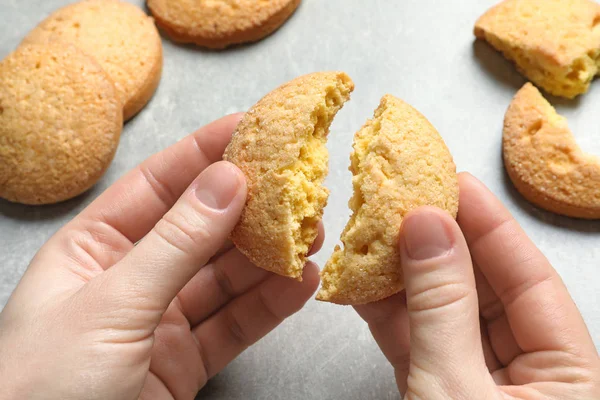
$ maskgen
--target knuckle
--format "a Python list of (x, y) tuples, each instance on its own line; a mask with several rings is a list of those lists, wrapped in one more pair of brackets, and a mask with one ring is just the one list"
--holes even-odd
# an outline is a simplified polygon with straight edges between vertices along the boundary
[(192, 337), (196, 346), (197, 352), (200, 362), (200, 372), (197, 376), (197, 384), (198, 392), (207, 383), (210, 378), (216, 374), (216, 372), (212, 370), (212, 368), (203, 345), (194, 334)]
[(212, 270), (213, 274), (213, 278), (217, 286), (221, 292), (224, 298), (228, 299), (233, 298), (236, 294), (233, 284), (230, 278), (224, 268), (215, 265)]
[(404, 398), (406, 400), (424, 400), (425, 398), (426, 397), (422, 397), (416, 390), (412, 388), (408, 388), (407, 392), (405, 393)]
[(253, 341), (249, 338), (247, 333), (241, 324), (237, 316), (230, 310), (226, 312), (226, 326), (231, 339), (241, 347), (245, 349), (246, 348), (253, 344)]
[(142, 178), (156, 197), (167, 209), (171, 207), (171, 205), (175, 203), (178, 197), (169, 184), (159, 177), (153, 170), (150, 164), (143, 163), (138, 168)]
[[(257, 295), (259, 307), (263, 310), (269, 320), (272, 321), (272, 324), (277, 325), (283, 321), (286, 316), (279, 315), (275, 310), (267, 299), (263, 291), (259, 290)], [(298, 310), (296, 309), (291, 311), (294, 312)]]
[[(430, 366), (422, 365), (414, 360), (412, 360), (407, 378), (407, 390), (404, 399), (417, 400), (421, 400), (430, 399), (432, 394), (438, 394), (437, 398), (452, 399), (461, 398), (461, 395), (457, 396), (460, 392), (455, 389), (449, 392), (445, 388), (446, 385), (444, 376), (440, 375), (439, 371), (437, 372)], [(462, 386), (458, 384), (459, 389)], [(486, 399), (489, 397), (481, 397)]]
[(212, 233), (207, 223), (204, 218), (189, 218), (172, 208), (155, 226), (154, 232), (165, 242), (179, 251), (186, 254), (193, 254), (200, 248), (208, 243), (211, 243)]
[(407, 374), (409, 370), (411, 358), (410, 351), (402, 351), (397, 354), (395, 354), (391, 357), (389, 359), (390, 364), (392, 365), (395, 371), (403, 374)]
[(443, 282), (427, 286), (409, 296), (407, 302), (407, 307), (410, 312), (418, 312), (443, 310), (466, 301), (473, 292), (473, 288), (464, 282)]
[(498, 319), (505, 314), (504, 307), (501, 301), (497, 297), (491, 301), (484, 304), (480, 304), (480, 313), (483, 318), (487, 321), (494, 321)]

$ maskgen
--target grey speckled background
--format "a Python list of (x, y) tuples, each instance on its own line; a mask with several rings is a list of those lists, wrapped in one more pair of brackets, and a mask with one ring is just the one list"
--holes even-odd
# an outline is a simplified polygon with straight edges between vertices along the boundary
[[(559, 271), (583, 313), (598, 346), (600, 347), (600, 222), (577, 221), (541, 211), (528, 204), (514, 191), (504, 172), (501, 159), (501, 131), (503, 115), (512, 97), (524, 81), (509, 63), (483, 43), (473, 43), (472, 26), (477, 17), (497, 0), (464, 0), (456, 3), (433, 0), (305, 0), (293, 18), (278, 33), (260, 43), (219, 53), (178, 46), (164, 39), (165, 65), (161, 86), (149, 106), (125, 127), (118, 153), (108, 173), (92, 191), (74, 200), (55, 206), (34, 208), (0, 202), (0, 306), (4, 305), (34, 253), (54, 232), (120, 176), (149, 155), (164, 148), (200, 126), (229, 112), (244, 110), (276, 86), (296, 76), (316, 70), (343, 69), (352, 76), (357, 86), (351, 102), (341, 111), (333, 125), (330, 138), (331, 170), (327, 183), (332, 192), (324, 220), (329, 233), (323, 251), (314, 258), (321, 266), (334, 246), (348, 216), (346, 205), (351, 190), (348, 157), (352, 136), (378, 104), (379, 99), (386, 91), (405, 99), (424, 113), (441, 132), (455, 157), (459, 170), (468, 170), (485, 182), (505, 203)], [(392, 371), (371, 338), (365, 325), (351, 309), (310, 302), (307, 307), (247, 352), (209, 383), (200, 397), (210, 399), (398, 399)], [(68, 0), (0, 0), (0, 56), (6, 56), (34, 24)], [(600, 156), (600, 82), (594, 83), (590, 93), (576, 101), (550, 99), (569, 120), (579, 142), (587, 151)]]

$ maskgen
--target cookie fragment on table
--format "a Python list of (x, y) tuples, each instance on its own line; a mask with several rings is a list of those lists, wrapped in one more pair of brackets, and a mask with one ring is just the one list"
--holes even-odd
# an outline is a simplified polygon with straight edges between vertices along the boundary
[(529, 82), (517, 93), (509, 107), (505, 117), (503, 133), (503, 150), (504, 164), (510, 178), (517, 189), (527, 200), (541, 208), (562, 215), (586, 219), (600, 219), (600, 158), (583, 152), (577, 144), (565, 118), (561, 117), (536, 88)]
[(551, 94), (568, 98), (572, 98), (587, 92), (591, 82), (600, 70), (600, 4), (591, 0), (505, 0), (488, 11), (476, 22), (474, 32), (477, 37), (488, 42), (508, 58), (516, 63), (518, 69), (531, 81)]

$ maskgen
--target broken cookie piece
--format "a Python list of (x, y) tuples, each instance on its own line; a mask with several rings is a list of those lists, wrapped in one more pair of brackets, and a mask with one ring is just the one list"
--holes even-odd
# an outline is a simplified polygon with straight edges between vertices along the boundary
[(590, 0), (505, 0), (488, 11), (477, 21), (474, 30), (475, 36), (488, 42), (509, 59), (515, 62), (519, 70), (534, 83), (553, 95), (573, 98), (588, 91), (591, 81), (600, 71), (600, 4)]
[(455, 165), (448, 149), (439, 134), (423, 115), (406, 103), (388, 94), (383, 99), (372, 120), (368, 121), (355, 135), (350, 169), (353, 175), (354, 193), (349, 205), (353, 213), (341, 237), (343, 248), (337, 247), (321, 273), (322, 286), (317, 296), (318, 300), (347, 305), (357, 305), (381, 300), (402, 290), (403, 285), (398, 242), (402, 220), (411, 210), (427, 205), (440, 207), (456, 218), (458, 207), (458, 183)]
[(246, 113), (236, 130), (231, 143), (226, 150), (224, 159), (237, 165), (245, 174), (248, 182), (248, 199), (240, 221), (232, 233), (232, 240), (242, 253), (258, 266), (281, 275), (301, 279), (306, 257), (318, 233), (318, 225), (328, 198), (328, 190), (322, 186), (328, 171), (328, 153), (325, 145), (330, 125), (334, 117), (348, 99), (355, 86), (350, 78), (343, 72), (319, 72), (296, 78), (268, 94)]
[(565, 118), (561, 117), (552, 106), (532, 84), (528, 83), (515, 96), (506, 114), (503, 133), (503, 157), (508, 174), (518, 191), (530, 202), (546, 210), (566, 216), (588, 219), (600, 219), (600, 158), (583, 152), (577, 144)]

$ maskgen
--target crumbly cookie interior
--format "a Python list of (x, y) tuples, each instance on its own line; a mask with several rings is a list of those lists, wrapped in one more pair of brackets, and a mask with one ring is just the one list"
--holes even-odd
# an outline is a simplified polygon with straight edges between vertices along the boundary
[(534, 83), (554, 95), (573, 98), (588, 91), (591, 82), (600, 72), (600, 6), (593, 0), (505, 0), (484, 14), (476, 23), (474, 32), (476, 37), (484, 39), (509, 59), (515, 62), (521, 73)]
[(324, 102), (315, 109), (311, 117), (314, 123), (314, 129), (308, 133), (304, 144), (301, 148), (296, 162), (282, 171), (287, 177), (287, 183), (281, 201), (286, 202), (290, 205), (291, 212), (290, 216), (291, 220), (289, 224), (291, 230), (290, 234), (294, 241), (294, 250), (297, 262), (290, 266), (290, 275), (300, 275), (306, 261), (306, 256), (318, 233), (318, 223), (322, 217), (323, 209), (326, 206), (329, 192), (323, 185), (328, 171), (328, 152), (326, 146), (326, 140), (329, 128), (335, 115), (340, 109), (348, 98), (351, 88), (343, 83), (341, 86), (333, 88), (327, 95)]
[(565, 68), (557, 64), (552, 64), (545, 62), (533, 53), (524, 51), (521, 47), (510, 45), (491, 33), (485, 32), (485, 39), (494, 47), (502, 52), (508, 58), (514, 60), (519, 70), (530, 79), (547, 90), (551, 94), (573, 98), (587, 91), (591, 82), (600, 72), (600, 49), (582, 55)]
[(321, 273), (322, 285), (316, 299), (340, 304), (355, 305), (377, 301), (397, 293), (403, 286), (403, 278), (400, 266), (399, 239), (402, 220), (408, 212), (421, 206), (430, 205), (445, 210), (455, 218), (458, 206), (458, 185), (455, 166), (450, 152), (437, 131), (422, 114), (403, 101), (390, 95), (385, 95), (372, 118), (355, 134), (350, 169), (352, 173), (353, 195), (349, 202), (352, 214), (341, 236), (342, 246), (337, 246)]
[[(365, 241), (357, 241), (350, 237), (349, 232), (354, 232), (357, 227), (357, 222), (365, 204), (365, 197), (362, 190), (366, 172), (360, 168), (369, 153), (369, 144), (373, 142), (379, 134), (381, 126), (381, 120), (384, 110), (381, 106), (376, 112), (374, 118), (357, 132), (354, 139), (352, 152), (350, 158), (351, 163), (350, 168), (352, 174), (353, 194), (348, 204), (352, 214), (341, 236), (343, 247), (336, 246), (332, 255), (321, 273), (322, 285), (319, 295), (319, 299), (328, 299), (333, 293), (337, 291), (338, 283), (344, 270), (343, 258), (367, 257), (377, 243), (367, 243), (369, 234), (364, 236)], [(381, 163), (377, 169), (380, 174), (387, 175), (382, 167), (387, 164)]]

